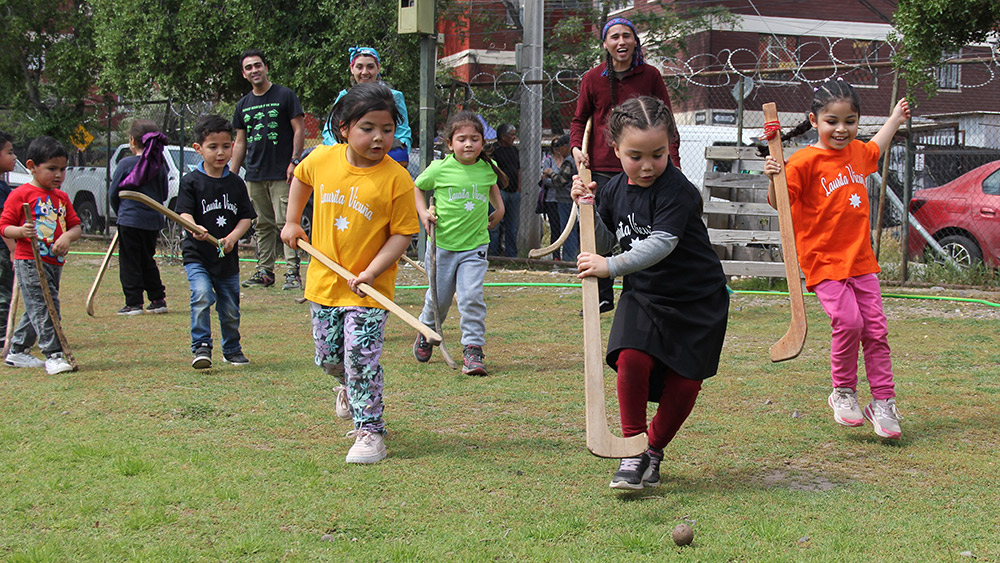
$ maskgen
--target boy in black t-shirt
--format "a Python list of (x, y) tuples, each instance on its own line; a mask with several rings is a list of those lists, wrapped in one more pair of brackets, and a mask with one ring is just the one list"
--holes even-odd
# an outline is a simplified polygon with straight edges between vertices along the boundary
[[(191, 291), (191, 328), (193, 360), (192, 365), (196, 370), (212, 367), (211, 351), (212, 347), (210, 308), (217, 300), (224, 360), (234, 365), (245, 365), (249, 363), (241, 348), (239, 329), (240, 313), (239, 309), (240, 291), (237, 243), (256, 217), (243, 180), (228, 169), (233, 149), (233, 127), (229, 121), (217, 115), (209, 115), (199, 119), (195, 126), (195, 142), (193, 147), (205, 160), (197, 169), (182, 178), (175, 208), (182, 217), (193, 222), (203, 230), (198, 234), (189, 233), (182, 244), (183, 260)], [(209, 234), (220, 241), (216, 248), (207, 241)]]

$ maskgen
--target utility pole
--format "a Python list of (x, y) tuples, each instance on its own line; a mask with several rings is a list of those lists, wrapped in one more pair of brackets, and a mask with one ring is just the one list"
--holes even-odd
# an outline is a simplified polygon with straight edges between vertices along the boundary
[(523, 70), (523, 76), (519, 128), (520, 147), (519, 151), (520, 167), (521, 209), (506, 212), (518, 212), (521, 219), (518, 234), (518, 249), (538, 248), (541, 237), (541, 218), (533, 212), (538, 196), (541, 161), (542, 105), (542, 85), (530, 82), (541, 80), (542, 73), (544, 0), (524, 0), (523, 34), (520, 63)]

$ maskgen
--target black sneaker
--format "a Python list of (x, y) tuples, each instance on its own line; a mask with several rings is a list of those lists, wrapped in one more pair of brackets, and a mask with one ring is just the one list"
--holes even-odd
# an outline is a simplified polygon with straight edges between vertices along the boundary
[(483, 362), (484, 355), (481, 346), (469, 345), (464, 348), (463, 354), (464, 358), (462, 373), (470, 375), (486, 376), (487, 372)]
[(153, 301), (147, 306), (146, 311), (148, 313), (160, 314), (164, 314), (168, 312), (167, 305), (164, 298), (163, 299)]
[(250, 363), (249, 359), (241, 352), (235, 352), (237, 353), (224, 354), (224, 361), (229, 363), (235, 366), (239, 366), (246, 365)]
[(599, 310), (601, 314), (612, 311), (614, 309), (614, 305), (613, 301), (607, 300), (602, 300), (599, 304)]
[(241, 284), (243, 288), (260, 287), (269, 287), (274, 284), (275, 280), (274, 274), (265, 270), (257, 270), (253, 275)]
[(645, 453), (639, 456), (621, 459), (619, 468), (614, 475), (610, 484), (610, 488), (632, 490), (641, 490), (643, 487), (643, 477), (649, 465), (649, 456)]
[(413, 354), (418, 362), (425, 363), (429, 361), (432, 355), (433, 347), (420, 332), (418, 334), (413, 346)]
[(126, 305), (117, 311), (117, 314), (125, 316), (140, 315), (144, 313), (143, 309), (141, 305), (137, 306), (132, 306)]
[(642, 485), (646, 487), (656, 487), (660, 485), (660, 477), (659, 470), (663, 457), (663, 453), (657, 453), (651, 449), (645, 454), (648, 458), (648, 466), (642, 476)]
[(192, 361), (192, 367), (195, 369), (207, 369), (212, 367), (211, 348), (208, 344), (202, 344), (195, 349), (194, 353), (194, 357)]
[(283, 290), (293, 290), (302, 288), (302, 283), (301, 278), (298, 272), (289, 272), (285, 274), (285, 281), (282, 287)]

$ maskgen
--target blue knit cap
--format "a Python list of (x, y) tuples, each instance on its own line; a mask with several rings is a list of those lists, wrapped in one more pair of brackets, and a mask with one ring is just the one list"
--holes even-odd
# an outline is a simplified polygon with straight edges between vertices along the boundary
[(349, 64), (352, 65), (356, 58), (360, 56), (370, 56), (375, 58), (377, 64), (381, 65), (380, 57), (376, 49), (369, 47), (356, 46), (349, 48)]
[[(636, 41), (636, 46), (633, 55), (631, 67), (633, 69), (644, 63), (641, 46), (638, 33), (634, 25), (630, 20), (623, 18), (613, 18), (605, 24), (602, 31), (601, 40), (604, 41), (610, 28), (616, 25), (625, 25), (631, 29)], [(602, 73), (603, 77), (608, 75), (608, 69), (605, 69)]]

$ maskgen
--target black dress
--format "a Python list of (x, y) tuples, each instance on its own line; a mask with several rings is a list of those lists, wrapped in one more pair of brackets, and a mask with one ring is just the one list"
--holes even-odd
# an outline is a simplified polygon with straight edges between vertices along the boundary
[(702, 220), (702, 200), (699, 192), (672, 163), (662, 175), (648, 188), (629, 184), (625, 173), (617, 175), (605, 186), (597, 211), (603, 224), (615, 237), (623, 252), (631, 249), (633, 242), (644, 239), (653, 231), (662, 231), (678, 237), (678, 244), (668, 256), (653, 266), (624, 276), (622, 291), (609, 338), (606, 361), (612, 368), (617, 369), (617, 359), (621, 349), (630, 348), (646, 352), (656, 360), (650, 391), (651, 400), (658, 400), (667, 368), (688, 379), (703, 380), (716, 374), (727, 325), (729, 298), (722, 266), (710, 243), (706, 227)]

